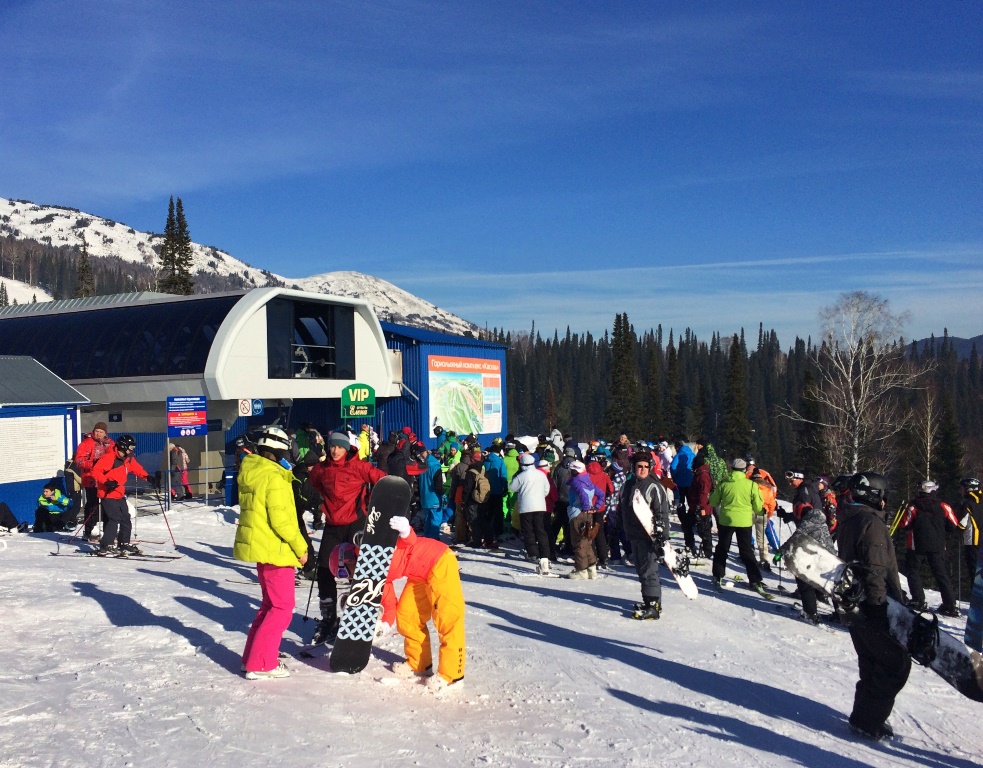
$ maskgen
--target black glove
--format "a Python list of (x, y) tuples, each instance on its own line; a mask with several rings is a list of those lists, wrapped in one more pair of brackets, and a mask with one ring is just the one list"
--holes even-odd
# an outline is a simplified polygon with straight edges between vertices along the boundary
[(147, 481), (151, 488), (158, 490), (161, 488), (161, 482), (160, 478), (148, 476)]
[(115, 490), (119, 487), (119, 483), (116, 481), (111, 479), (104, 482), (104, 487), (106, 492), (109, 493)]
[(653, 536), (653, 540), (657, 547), (661, 548), (667, 542), (668, 538), (664, 529), (660, 522), (654, 529)]

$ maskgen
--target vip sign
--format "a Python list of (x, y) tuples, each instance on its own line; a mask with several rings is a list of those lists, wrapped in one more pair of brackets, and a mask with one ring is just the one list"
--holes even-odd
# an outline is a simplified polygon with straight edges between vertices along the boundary
[(341, 415), (342, 419), (359, 418), (375, 418), (376, 396), (374, 388), (365, 384), (355, 383), (342, 389), (341, 406)]

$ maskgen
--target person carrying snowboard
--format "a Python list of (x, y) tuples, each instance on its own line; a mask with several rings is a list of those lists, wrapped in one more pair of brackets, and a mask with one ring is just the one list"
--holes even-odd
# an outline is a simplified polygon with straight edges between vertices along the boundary
[[(660, 618), (662, 609), (659, 565), (663, 556), (663, 547), (668, 545), (670, 526), (669, 512), (670, 504), (668, 493), (652, 472), (653, 461), (659, 461), (647, 452), (637, 452), (632, 455), (632, 474), (623, 486), (615, 516), (615, 528), (623, 533), (630, 542), (633, 560), (640, 583), (643, 602), (634, 609), (633, 618), (642, 620)], [(637, 516), (632, 505), (636, 490), (640, 493), (647, 503), (652, 514), (651, 525), (652, 535), (648, 534), (647, 526)]]
[[(389, 524), (399, 535), (382, 596), (381, 634), (394, 624), (404, 639), (405, 665), (394, 665), (397, 674), (424, 676), (433, 664), (428, 622), (432, 619), (438, 635), (439, 649), (437, 670), (427, 683), (427, 687), (437, 695), (449, 689), (457, 691), (463, 686), (466, 656), (465, 631), (465, 605), (457, 558), (449, 547), (436, 539), (416, 536), (406, 516), (394, 516)], [(405, 577), (407, 581), (397, 602), (393, 582)]]
[(889, 635), (887, 596), (904, 603), (894, 548), (884, 518), (888, 493), (887, 479), (879, 474), (866, 472), (854, 475), (849, 481), (844, 501), (839, 510), (838, 555), (844, 562), (859, 563), (864, 585), (864, 600), (859, 604), (860, 616), (849, 625), (849, 632), (858, 657), (859, 677), (849, 724), (856, 733), (877, 740), (893, 736), (893, 730), (887, 722), (897, 695), (907, 682), (911, 667), (911, 658), (908, 652)]
[[(823, 507), (823, 492), (818, 480), (811, 483), (804, 482), (803, 473), (796, 470), (791, 470), (785, 474), (789, 482), (796, 491), (791, 512), (782, 510), (778, 513), (781, 519), (795, 524), (796, 528), (814, 539), (831, 554), (836, 552), (829, 530)], [(815, 624), (820, 622), (817, 609), (818, 590), (803, 579), (796, 578), (797, 589), (802, 602), (802, 617)]]

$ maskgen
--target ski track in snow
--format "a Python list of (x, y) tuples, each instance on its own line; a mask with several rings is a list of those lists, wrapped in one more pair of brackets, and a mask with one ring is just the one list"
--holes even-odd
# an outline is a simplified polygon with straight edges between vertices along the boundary
[[(268, 766), (272, 764), (370, 766), (832, 766), (924, 766), (969, 768), (983, 761), (979, 723), (980, 705), (963, 698), (929, 670), (915, 667), (891, 718), (899, 737), (887, 744), (872, 744), (850, 735), (846, 723), (856, 680), (856, 658), (845, 630), (820, 631), (775, 606), (793, 602), (785, 595), (769, 604), (740, 584), (722, 594), (711, 589), (709, 567), (693, 568), (701, 596), (688, 602), (663, 568), (663, 618), (642, 623), (626, 617), (640, 597), (634, 569), (617, 566), (599, 581), (537, 578), (514, 540), (506, 543), (507, 558), (466, 549), (458, 552), (467, 604), (468, 655), (465, 688), (437, 699), (420, 680), (399, 680), (389, 666), (403, 659), (401, 637), (389, 636), (378, 643), (366, 671), (354, 676), (330, 674), (327, 656), (288, 660), (290, 679), (249, 682), (239, 674), (241, 649), (260, 596), (255, 586), (226, 579), (254, 579), (254, 567), (231, 560), (235, 513), (198, 504), (176, 509), (168, 516), (184, 558), (166, 563), (52, 557), (55, 535), (10, 536), (0, 556), (6, 660), (0, 671), (0, 766)], [(281, 649), (295, 653), (313, 631), (313, 621), (302, 622), (308, 591), (297, 589), (298, 607)], [(138, 517), (139, 535), (169, 541), (162, 517)], [(962, 621), (946, 621), (947, 630), (959, 635)], [(742, 573), (734, 552), (728, 573)], [(777, 587), (778, 573), (766, 575), (766, 585)]]

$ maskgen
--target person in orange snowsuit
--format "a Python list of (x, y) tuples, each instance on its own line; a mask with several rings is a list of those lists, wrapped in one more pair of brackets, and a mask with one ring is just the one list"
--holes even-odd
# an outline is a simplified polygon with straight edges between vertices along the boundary
[[(381, 621), (390, 626), (395, 622), (397, 630), (404, 638), (404, 649), (410, 674), (424, 675), (432, 665), (430, 634), (427, 625), (432, 618), (437, 632), (440, 646), (437, 672), (426, 685), (435, 691), (462, 686), (465, 668), (465, 606), (457, 559), (449, 547), (438, 540), (416, 536), (406, 517), (398, 516), (391, 519), (390, 526), (400, 534), (382, 595), (383, 612)], [(393, 581), (404, 577), (408, 579), (397, 602)]]
[(757, 466), (753, 458), (748, 456), (746, 476), (758, 485), (765, 514), (756, 516), (754, 521), (755, 535), (755, 541), (759, 557), (759, 566), (764, 570), (770, 571), (766, 530), (768, 520), (773, 517), (777, 509), (777, 486), (772, 475), (761, 467)]

